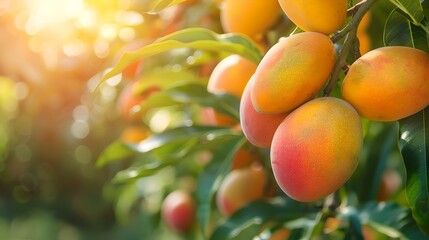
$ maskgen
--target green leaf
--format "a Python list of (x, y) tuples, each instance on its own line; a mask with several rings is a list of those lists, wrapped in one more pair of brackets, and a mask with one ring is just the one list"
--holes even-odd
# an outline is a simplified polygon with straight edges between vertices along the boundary
[(239, 121), (239, 110), (240, 100), (235, 96), (225, 93), (209, 93), (204, 85), (198, 84), (185, 84), (178, 86), (172, 87), (161, 92), (155, 93), (142, 103), (141, 107), (143, 111), (150, 108), (164, 107), (187, 104), (195, 104), (206, 107), (211, 107), (218, 112), (231, 117)]
[(385, 46), (406, 46), (423, 50), (424, 51), (429, 52), (429, 47), (427, 33), (420, 27), (413, 25), (396, 7), (391, 13), (386, 21), (383, 35), (383, 39)]
[(125, 170), (119, 171), (115, 176), (112, 181), (114, 183), (120, 183), (131, 182), (134, 180), (145, 177), (151, 176), (155, 174), (162, 169), (172, 164), (176, 163), (181, 159), (172, 159), (168, 161), (164, 159), (161, 163), (161, 161), (154, 161), (150, 163), (144, 164), (137, 166), (133, 166)]
[(119, 222), (123, 223), (127, 223), (129, 221), (130, 217), (130, 212), (133, 206), (137, 200), (138, 199), (137, 188), (136, 183), (134, 182), (125, 185), (121, 187), (117, 195), (115, 210), (115, 214)]
[(186, 69), (182, 69), (178, 71), (173, 69), (170, 67), (168, 68), (157, 69), (141, 76), (142, 80), (138, 82), (135, 86), (135, 93), (142, 93), (151, 88), (156, 87), (160, 89), (167, 89), (176, 86), (188, 84), (202, 82), (195, 73), (190, 71)]
[(423, 8), (423, 12), (426, 19), (427, 21), (429, 18), (429, 1), (427, 0), (423, 0), (422, 4), (421, 2)]
[(383, 234), (389, 237), (389, 239), (401, 237), (401, 238), (412, 239), (425, 239), (424, 235), (418, 228), (410, 213), (409, 209), (392, 202), (382, 203), (373, 202), (369, 202), (357, 210), (359, 211), (359, 217), (362, 223), (368, 225), (372, 228), (378, 232)]
[(188, 141), (193, 138), (197, 138), (203, 141), (209, 134), (213, 139), (221, 135), (227, 135), (232, 133), (232, 129), (214, 126), (193, 126), (191, 127), (181, 127), (173, 129), (167, 130), (161, 133), (153, 135), (136, 145), (130, 146), (134, 151), (140, 153), (147, 153), (164, 146), (174, 143), (182, 143)]
[(429, 108), (427, 108), (414, 115), (399, 121), (399, 147), (404, 161), (407, 174), (406, 185), (406, 192), (414, 218), (422, 230), (429, 234)]
[(173, 33), (159, 39), (153, 43), (142, 48), (134, 52), (128, 52), (123, 55), (111, 71), (104, 75), (99, 85), (108, 79), (120, 73), (129, 65), (138, 60), (175, 49), (180, 48), (188, 48), (219, 52), (225, 52), (233, 54), (238, 54), (258, 64), (262, 58), (262, 54), (253, 41), (249, 38), (243, 35), (230, 33), (226, 34), (218, 34), (208, 29), (200, 28), (187, 28)]
[(138, 144), (132, 144), (128, 147), (137, 154), (135, 163), (130, 167), (117, 173), (112, 181), (117, 183), (128, 182), (140, 178), (153, 175), (165, 167), (185, 161), (193, 153), (198, 150), (200, 146), (205, 146), (210, 143), (220, 141), (221, 138), (232, 136), (242, 136), (233, 133), (231, 129), (211, 126), (194, 126), (190, 127), (181, 127), (174, 129), (168, 130), (162, 133), (153, 135)]
[(402, 11), (409, 16), (413, 23), (418, 23), (422, 21), (424, 17), (423, 10), (422, 6), (419, 0), (388, 0), (392, 3), (398, 8)]
[(133, 155), (133, 151), (127, 147), (127, 145), (122, 142), (123, 141), (117, 140), (109, 145), (100, 155), (97, 160), (97, 167), (101, 167), (111, 162), (123, 160), (132, 156)]
[[(223, 223), (216, 228), (210, 238), (212, 240), (237, 239), (252, 239), (260, 233), (266, 225), (267, 222), (273, 221), (281, 223), (288, 221), (297, 219), (308, 213), (308, 207), (304, 204), (294, 201), (288, 198), (275, 198), (275, 199), (264, 201), (255, 201), (250, 203), (238, 210)], [(300, 227), (315, 225), (311, 220), (311, 223), (307, 222), (307, 224), (300, 224)]]
[(149, 13), (158, 13), (165, 9), (166, 8), (170, 7), (183, 2), (187, 0), (154, 0), (152, 4), (152, 7)]
[(198, 203), (197, 214), (198, 221), (203, 234), (205, 234), (210, 217), (212, 199), (219, 186), (221, 181), (230, 169), (231, 162), (239, 148), (247, 141), (243, 136), (230, 136), (223, 141), (223, 142), (216, 145), (211, 150), (212, 154), (212, 158), (208, 165), (203, 170), (200, 174), (198, 180), (196, 194)]
[(363, 158), (356, 171), (352, 179), (352, 184), (356, 185), (358, 195), (360, 202), (365, 202), (376, 199), (379, 190), (382, 174), (386, 167), (387, 162), (393, 150), (396, 143), (397, 133), (397, 125), (393, 123), (385, 123), (371, 122), (364, 140), (364, 153)]

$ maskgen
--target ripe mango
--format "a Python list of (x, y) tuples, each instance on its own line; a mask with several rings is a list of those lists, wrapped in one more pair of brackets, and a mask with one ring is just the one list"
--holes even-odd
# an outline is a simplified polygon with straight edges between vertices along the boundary
[(251, 82), (249, 82), (244, 90), (243, 95), (240, 102), (240, 122), (242, 130), (247, 139), (254, 145), (263, 148), (269, 148), (274, 134), (277, 128), (287, 115), (286, 113), (272, 114), (265, 114), (257, 112), (254, 107), (251, 101), (250, 94), (250, 88)]
[[(212, 93), (227, 93), (233, 95), (238, 98), (241, 98), (242, 94), (247, 83), (257, 68), (257, 64), (247, 59), (235, 54), (233, 54), (225, 58), (216, 65), (210, 76), (207, 87), (207, 90)], [(211, 112), (207, 112), (209, 121), (222, 126), (231, 125), (237, 122), (229, 117), (211, 110)]]
[(327, 35), (331, 34), (343, 26), (347, 15), (347, 0), (333, 0), (329, 1), (321, 0), (279, 0), (280, 6), (289, 19), (299, 27), (305, 31), (310, 31), (322, 33)]
[(354, 62), (351, 66), (342, 84), (342, 93), (345, 100), (352, 104), (360, 115), (370, 120), (379, 121), (393, 121), (401, 119), (411, 115), (425, 108), (429, 103), (429, 54), (417, 49), (400, 46), (393, 46), (375, 49), (367, 53)]
[(327, 97), (313, 99), (304, 104), (288, 115), (275, 132), (271, 147), (271, 162), (274, 175), (277, 182), (281, 189), (292, 198), (298, 201), (309, 202), (318, 200), (336, 191), (350, 178), (357, 166), (363, 142), (362, 126), (358, 114), (350, 104), (338, 98)]
[(280, 16), (281, 10), (277, 0), (224, 0), (220, 7), (220, 12), (221, 24), (225, 32), (242, 33), (254, 39), (258, 39), (259, 35), (264, 34), (277, 20)]
[(333, 44), (327, 36), (319, 33), (311, 32), (301, 33), (282, 39), (269, 50), (261, 61), (252, 77), (251, 96), (252, 102), (256, 110), (261, 113), (282, 113), (289, 112), (305, 102), (313, 98), (324, 85), (330, 75), (335, 63), (335, 52)]
[(233, 54), (225, 58), (217, 64), (210, 76), (207, 87), (207, 90), (212, 93), (220, 93), (225, 92), (240, 98), (242, 94), (247, 83), (257, 68), (257, 64), (247, 59), (235, 54)]
[(265, 171), (261, 168), (255, 168), (251, 167), (249, 168), (237, 169), (230, 172), (222, 182), (217, 193), (216, 198), (217, 207), (223, 216), (228, 216), (249, 203), (256, 200), (261, 199), (265, 196), (265, 188), (268, 182), (268, 177)]

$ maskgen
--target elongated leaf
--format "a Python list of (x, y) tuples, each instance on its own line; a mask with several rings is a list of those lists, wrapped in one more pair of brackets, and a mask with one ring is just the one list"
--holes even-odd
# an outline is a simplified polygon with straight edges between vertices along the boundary
[(195, 137), (198, 138), (202, 138), (208, 135), (215, 136), (231, 133), (231, 129), (213, 126), (193, 126), (191, 127), (181, 127), (165, 131), (161, 133), (153, 135), (145, 140), (136, 145), (132, 145), (131, 147), (135, 152), (142, 153), (147, 153), (161, 147), (174, 143), (186, 142)]
[(155, 174), (162, 169), (172, 164), (174, 164), (180, 161), (180, 159), (173, 159), (165, 160), (165, 158), (162, 162), (160, 161), (157, 162), (155, 161), (151, 163), (131, 167), (125, 170), (119, 171), (115, 176), (112, 181), (114, 183), (119, 183), (130, 182), (136, 179), (151, 176)]
[(221, 181), (230, 169), (231, 162), (239, 148), (243, 145), (246, 140), (243, 136), (231, 136), (223, 142), (215, 146), (212, 150), (212, 158), (210, 162), (199, 175), (196, 194), (198, 203), (197, 214), (198, 221), (203, 234), (206, 234), (206, 228), (210, 218), (212, 198), (219, 186)]
[(186, 160), (192, 152), (193, 148), (198, 144), (198, 139), (194, 137), (190, 137), (188, 140), (181, 142), (171, 142), (153, 150), (148, 153), (146, 152), (140, 155), (136, 158), (136, 162), (132, 166), (127, 169), (118, 172), (112, 181), (115, 183), (119, 183), (131, 181), (136, 179), (145, 177), (150, 176), (155, 174), (162, 169), (170, 165), (176, 164)]
[(158, 13), (166, 8), (170, 7), (183, 2), (187, 0), (154, 0), (152, 4), (152, 8), (150, 11), (150, 13)]
[(383, 38), (385, 46), (406, 46), (420, 49), (424, 51), (429, 52), (429, 47), (427, 33), (421, 28), (414, 25), (396, 8), (391, 13), (386, 21), (386, 24), (384, 30)]
[(187, 104), (197, 104), (206, 107), (210, 107), (223, 114), (231, 117), (237, 120), (239, 119), (239, 108), (240, 100), (234, 96), (226, 93), (209, 93), (204, 85), (198, 84), (183, 84), (185, 85), (176, 86), (154, 94), (142, 103), (141, 107), (143, 111), (152, 108), (172, 106)]
[(257, 63), (262, 59), (262, 55), (260, 51), (252, 41), (246, 36), (238, 34), (218, 34), (210, 30), (202, 28), (190, 28), (181, 30), (159, 39), (153, 43), (142, 48), (134, 52), (128, 52), (123, 55), (113, 69), (104, 76), (99, 84), (120, 73), (129, 65), (138, 60), (157, 54), (179, 48), (187, 48), (198, 49), (217, 52), (224, 52), (238, 54), (248, 59)]
[(142, 81), (137, 82), (135, 86), (135, 93), (141, 93), (151, 88), (156, 87), (162, 90), (170, 88), (175, 86), (189, 84), (201, 83), (201, 81), (197, 75), (193, 72), (189, 70), (185, 69), (181, 69), (180, 71), (175, 70), (171, 68), (164, 68), (162, 69), (157, 69), (150, 72), (141, 76)]
[(413, 216), (420, 227), (429, 235), (429, 108), (426, 109), (414, 115), (399, 121), (399, 147), (404, 160), (407, 173), (406, 188), (407, 196), (412, 210)]
[(123, 160), (132, 156), (133, 155), (133, 151), (127, 147), (124, 143), (118, 140), (110, 144), (100, 155), (97, 160), (97, 167), (101, 167), (111, 162)]
[(217, 142), (215, 143), (221, 142), (224, 137), (237, 136), (241, 136), (232, 132), (232, 130), (228, 128), (224, 128), (207, 126), (194, 126), (190, 127), (184, 127), (168, 130), (162, 133), (154, 135), (143, 141), (138, 144), (128, 146), (137, 154), (135, 158), (135, 163), (129, 168), (119, 172), (114, 177), (113, 182), (118, 183), (130, 181), (140, 178), (150, 176), (156, 173), (160, 170), (170, 165), (176, 164), (187, 160), (187, 158), (202, 147), (207, 146), (208, 143)]
[(421, 22), (424, 16), (422, 6), (419, 0), (388, 0), (392, 3), (402, 11), (405, 13), (412, 19), (413, 23), (417, 23)]
[[(276, 198), (276, 199), (264, 201), (255, 201), (238, 210), (223, 223), (217, 227), (210, 238), (212, 240), (235, 239), (252, 239), (265, 227), (267, 222), (271, 221), (275, 221), (280, 223), (297, 219), (304, 216), (305, 214), (310, 213), (309, 208), (305, 204), (299, 203), (288, 198)], [(307, 224), (299, 224), (303, 227), (315, 224), (312, 222)]]

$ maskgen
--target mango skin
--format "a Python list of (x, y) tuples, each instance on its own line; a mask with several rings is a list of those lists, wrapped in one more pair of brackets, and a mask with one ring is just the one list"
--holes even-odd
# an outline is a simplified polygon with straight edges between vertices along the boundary
[(333, 0), (329, 1), (321, 0), (279, 0), (279, 4), (284, 12), (292, 22), (305, 31), (319, 32), (327, 35), (331, 34), (343, 26), (347, 15), (347, 0)]
[(195, 218), (195, 203), (189, 193), (179, 190), (177, 190), (170, 193), (164, 200), (162, 206), (162, 216), (168, 226), (172, 229), (178, 232), (184, 232), (189, 231), (192, 226), (194, 222)]
[(235, 54), (233, 54), (225, 58), (217, 64), (210, 76), (207, 87), (208, 91), (212, 93), (220, 93), (225, 92), (235, 96), (239, 99), (241, 97), (245, 87), (255, 71), (257, 67), (257, 64), (247, 59)]
[(407, 47), (398, 46), (379, 48), (371, 51), (361, 57), (352, 64), (342, 84), (342, 94), (344, 99), (353, 105), (361, 116), (370, 120), (385, 122), (398, 120), (411, 115), (425, 108), (429, 103), (429, 54), (419, 50)]
[(338, 98), (324, 97), (309, 101), (290, 113), (280, 125), (274, 135), (271, 148), (271, 162), (274, 175), (279, 186), (286, 194), (297, 201), (310, 202), (318, 200), (336, 191), (350, 178), (357, 166), (363, 143), (362, 127), (359, 116), (350, 104)]
[[(213, 70), (210, 76), (207, 87), (208, 92), (215, 93), (227, 93), (233, 95), (238, 98), (241, 98), (243, 92), (245, 87), (255, 71), (257, 67), (257, 64), (247, 59), (235, 54), (233, 54), (221, 60), (216, 66)], [(206, 110), (212, 112), (207, 112), (208, 116), (210, 122), (212, 122), (216, 125), (225, 126), (231, 125), (237, 123), (232, 118), (216, 112), (213, 110)]]
[(335, 63), (335, 51), (334, 46), (330, 39), (325, 35), (319, 33), (309, 32), (301, 33), (285, 38), (281, 38), (266, 54), (258, 66), (252, 77), (251, 96), (252, 102), (256, 110), (261, 113), (265, 113), (269, 114), (290, 112), (305, 102), (313, 98), (324, 85), (330, 75)]
[(220, 16), (221, 24), (225, 32), (242, 33), (254, 39), (258, 39), (263, 34), (273, 25), (281, 15), (281, 9), (277, 0), (224, 0), (220, 7)]
[(267, 175), (262, 168), (251, 168), (237, 169), (232, 171), (225, 177), (220, 186), (216, 196), (216, 200), (217, 206), (219, 210), (223, 216), (228, 216), (252, 201), (257, 200), (262, 198), (266, 195), (265, 190), (268, 180)]
[(265, 148), (270, 148), (272, 139), (277, 128), (283, 120), (287, 115), (286, 113), (272, 114), (265, 114), (257, 112), (252, 104), (250, 94), (250, 90), (251, 82), (249, 82), (244, 90), (243, 95), (240, 102), (240, 122), (242, 130), (249, 142), (258, 147)]

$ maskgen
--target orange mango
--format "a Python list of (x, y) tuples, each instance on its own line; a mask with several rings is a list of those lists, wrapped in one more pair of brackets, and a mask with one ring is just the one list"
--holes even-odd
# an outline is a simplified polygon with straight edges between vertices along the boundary
[[(235, 96), (240, 99), (247, 83), (257, 68), (257, 64), (238, 55), (230, 55), (218, 63), (211, 74), (209, 79), (207, 88), (209, 92), (214, 93), (227, 93)], [(215, 123), (218, 125), (230, 125), (234, 123), (232, 119), (226, 116), (213, 111), (207, 110), (210, 121)]]
[(333, 0), (329, 1), (321, 0), (279, 0), (280, 6), (289, 19), (297, 25), (297, 26), (305, 31), (319, 32), (328, 35), (340, 29), (344, 24), (347, 13), (347, 0)]
[(298, 201), (309, 202), (318, 200), (336, 191), (350, 178), (357, 166), (363, 142), (362, 128), (359, 116), (350, 104), (338, 98), (324, 97), (309, 101), (288, 115), (275, 132), (271, 147), (271, 162), (274, 175), (277, 182), (281, 189), (292, 198)]
[(279, 4), (277, 0), (224, 0), (220, 6), (221, 24), (225, 32), (242, 33), (254, 39), (258, 39), (263, 34), (276, 22), (280, 15), (281, 11)]
[(429, 54), (414, 48), (398, 46), (379, 48), (371, 51), (359, 58), (350, 66), (349, 70), (342, 83), (342, 93), (345, 100), (352, 104), (361, 116), (371, 120), (385, 122), (398, 120), (411, 115), (425, 108), (429, 103)]
[(300, 33), (286, 38), (283, 38), (268, 51), (258, 66), (252, 78), (251, 95), (252, 102), (255, 108), (259, 112), (272, 114), (289, 112), (305, 102), (313, 98), (324, 85), (330, 75), (335, 63), (335, 52), (333, 44), (327, 36), (319, 33), (311, 32)]
[(250, 92), (250, 88), (251, 82), (249, 82), (245, 89), (242, 97), (240, 103), (240, 122), (242, 130), (249, 142), (258, 147), (267, 148), (271, 146), (271, 142), (275, 132), (277, 128), (283, 120), (288, 114), (283, 113), (275, 114), (265, 114), (257, 112), (254, 107), (251, 101)]
[(234, 170), (229, 173), (222, 182), (220, 187), (216, 196), (216, 200), (217, 206), (222, 215), (227, 216), (231, 215), (232, 213), (241, 208), (252, 201), (263, 198), (265, 194), (265, 188), (267, 185), (267, 175), (265, 171), (261, 168), (252, 168), (238, 169)]

